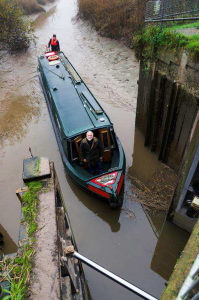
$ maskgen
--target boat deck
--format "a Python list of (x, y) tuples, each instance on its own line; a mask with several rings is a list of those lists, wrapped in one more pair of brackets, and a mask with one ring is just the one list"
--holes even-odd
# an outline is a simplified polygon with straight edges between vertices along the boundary
[[(113, 150), (112, 160), (108, 162), (104, 162), (102, 163), (102, 167), (103, 173), (105, 173), (112, 170), (116, 168), (118, 168), (119, 157), (119, 153), (116, 149), (114, 152)], [(77, 162), (73, 162), (72, 165), (75, 170), (85, 178), (87, 178), (89, 181), (91, 177), (91, 175), (88, 170), (84, 169), (79, 163), (79, 162), (75, 161)]]
[(48, 59), (43, 56), (38, 57), (39, 61), (45, 81), (47, 87), (55, 106), (60, 124), (66, 137), (71, 137), (82, 132), (107, 126), (111, 126), (111, 122), (95, 98), (86, 86), (76, 71), (62, 52), (59, 53), (60, 61), (55, 65), (49, 65)]

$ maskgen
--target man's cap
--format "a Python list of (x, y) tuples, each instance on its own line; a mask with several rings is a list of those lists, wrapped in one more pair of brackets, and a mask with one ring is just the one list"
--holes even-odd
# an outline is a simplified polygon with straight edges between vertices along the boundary
[(53, 37), (56, 37), (56, 34), (53, 34)]

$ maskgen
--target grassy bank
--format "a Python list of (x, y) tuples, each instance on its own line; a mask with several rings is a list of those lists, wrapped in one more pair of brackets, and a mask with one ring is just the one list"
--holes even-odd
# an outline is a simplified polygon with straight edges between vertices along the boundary
[(45, 11), (45, 10), (42, 6), (48, 3), (51, 3), (55, 1), (53, 0), (19, 0), (19, 4), (23, 10), (25, 14), (32, 14), (40, 12)]
[(23, 223), (26, 227), (27, 239), (23, 241), (23, 245), (19, 248), (19, 252), (14, 260), (10, 259), (3, 259), (0, 263), (0, 273), (4, 274), (0, 276), (0, 281), (8, 281), (10, 284), (10, 290), (5, 289), (3, 290), (8, 296), (4, 296), (2, 300), (6, 300), (10, 299), (17, 300), (23, 300), (28, 295), (28, 291), (30, 280), (31, 271), (33, 266), (33, 260), (35, 251), (34, 242), (34, 235), (37, 229), (37, 223), (36, 219), (38, 210), (38, 198), (37, 196), (40, 191), (42, 187), (42, 183), (38, 181), (34, 181), (28, 184), (28, 191), (23, 195), (22, 199)]
[(132, 40), (132, 35), (134, 31), (140, 30), (144, 23), (145, 10), (146, 0), (78, 0), (79, 14), (81, 18), (91, 21), (90, 22), (96, 29), (101, 35), (113, 38), (125, 38), (130, 44)]
[(198, 28), (198, 21), (195, 26), (192, 24), (187, 24), (182, 26), (180, 25), (174, 26), (176, 27), (164, 28), (160, 33), (160, 29), (154, 26), (150, 26), (141, 30), (141, 31), (136, 33), (133, 38), (133, 43), (136, 53), (139, 58), (141, 54), (145, 59), (146, 61), (155, 59), (159, 50), (164, 49), (171, 49), (174, 51), (178, 51), (183, 48), (187, 53), (191, 55), (193, 59), (197, 62), (199, 61), (199, 34), (195, 30), (192, 34), (188, 35), (184, 32), (183, 34), (183, 29), (189, 28)]

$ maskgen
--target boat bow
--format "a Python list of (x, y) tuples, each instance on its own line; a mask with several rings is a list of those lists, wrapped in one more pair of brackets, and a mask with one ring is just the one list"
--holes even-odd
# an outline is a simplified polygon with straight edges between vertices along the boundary
[(113, 205), (111, 206), (119, 205), (119, 197), (118, 197), (121, 190), (124, 179), (124, 175), (122, 171), (115, 171), (117, 172), (113, 172), (106, 174), (100, 176), (88, 181), (88, 189), (93, 192), (100, 196), (105, 198), (110, 201)]

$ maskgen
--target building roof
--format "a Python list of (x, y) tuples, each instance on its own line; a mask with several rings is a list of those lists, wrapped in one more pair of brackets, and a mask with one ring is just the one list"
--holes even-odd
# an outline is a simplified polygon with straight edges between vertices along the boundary
[(76, 71), (64, 55), (63, 53), (60, 53), (60, 63), (56, 65), (49, 65), (49, 61), (42, 55), (38, 58), (41, 66), (42, 72), (46, 80), (45, 86), (47, 85), (55, 105), (59, 121), (66, 137), (71, 137), (79, 133), (103, 127), (110, 126), (111, 122), (95, 98), (86, 86)]

